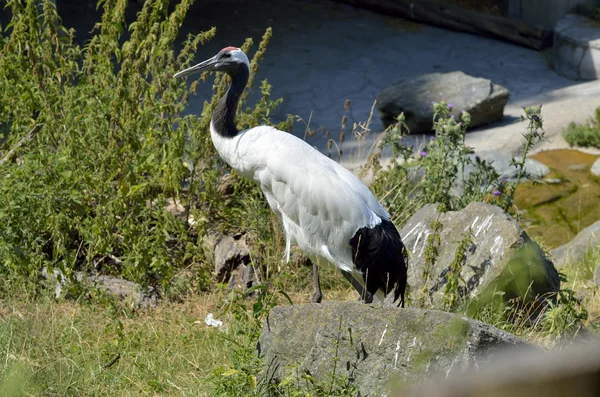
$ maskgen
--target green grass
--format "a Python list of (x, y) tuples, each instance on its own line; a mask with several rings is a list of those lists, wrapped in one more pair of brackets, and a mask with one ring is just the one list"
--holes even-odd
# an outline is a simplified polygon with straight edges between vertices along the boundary
[(564, 274), (568, 276), (569, 281), (568, 286), (571, 288), (578, 288), (581, 284), (592, 280), (594, 271), (600, 262), (600, 247), (595, 248), (591, 248), (585, 253), (580, 261), (576, 263), (571, 262), (567, 262), (565, 266), (561, 269)]
[[(249, 395), (248, 380), (258, 375), (256, 364), (250, 364), (259, 328), (252, 319), (262, 319), (268, 310), (253, 316), (256, 298), (235, 301), (218, 288), (211, 292), (189, 295), (179, 303), (162, 301), (157, 308), (146, 311), (132, 312), (122, 305), (104, 301), (57, 301), (44, 297), (5, 300), (0, 309), (0, 396), (40, 395), (69, 396), (109, 395), (142, 396), (152, 395), (211, 396), (217, 392), (222, 396)], [(531, 342), (550, 347), (570, 340), (563, 338), (582, 326), (594, 330), (594, 322), (600, 315), (600, 287), (590, 286), (589, 281), (593, 270), (600, 258), (600, 250), (591, 250), (580, 263), (570, 264), (563, 270), (568, 281), (563, 285), (575, 291), (589, 290), (583, 307), (578, 307), (567, 292), (556, 305), (548, 307), (543, 320), (533, 325), (524, 316), (531, 307), (523, 307), (520, 316), (508, 317), (506, 306), (489, 306), (475, 315), (481, 320), (511, 332)], [(298, 268), (277, 282), (288, 287), (293, 303), (308, 302), (311, 292), (309, 268)], [(354, 300), (356, 294), (347, 285), (338, 282), (341, 278), (332, 268), (324, 268), (323, 276), (325, 299)], [(224, 329), (209, 328), (203, 322), (209, 311), (225, 322)], [(589, 312), (589, 320), (581, 322), (578, 316), (583, 309)], [(279, 295), (271, 304), (286, 304), (286, 299)], [(230, 301), (229, 311), (224, 310)]]
[(578, 262), (568, 261), (561, 270), (567, 281), (562, 283), (564, 287), (577, 292), (577, 294), (588, 313), (588, 318), (587, 325), (595, 329), (600, 329), (600, 286), (596, 285), (593, 280), (593, 275), (595, 270), (600, 264), (600, 247), (591, 247)]
[(4, 396), (39, 395), (75, 396), (92, 395), (208, 395), (205, 379), (214, 368), (228, 365), (233, 343), (226, 339), (227, 332), (207, 327), (203, 322), (212, 300), (219, 300), (213, 295), (192, 297), (182, 304), (164, 304), (152, 311), (132, 314), (97, 305), (47, 301), (3, 307), (0, 323), (0, 394)]
[[(248, 331), (259, 329), (246, 318), (240, 319), (233, 310), (226, 311), (226, 303), (233, 299), (217, 286), (212, 292), (188, 294), (181, 302), (162, 301), (156, 309), (133, 312), (123, 304), (104, 299), (69, 301), (56, 301), (48, 297), (8, 297), (0, 306), (0, 396), (42, 395), (63, 396), (115, 395), (132, 396), (163, 395), (192, 396), (212, 396), (216, 384), (234, 380), (234, 376), (223, 376), (230, 370), (245, 364), (255, 347), (255, 335)], [(276, 282), (288, 290), (294, 303), (308, 302), (312, 293), (311, 276), (312, 267), (293, 268)], [(331, 266), (321, 270), (321, 279), (326, 300), (357, 300), (356, 293)], [(225, 327), (221, 329), (207, 327), (203, 321), (208, 313), (224, 321)], [(256, 298), (235, 303), (234, 309), (254, 305)], [(277, 296), (277, 304), (287, 304), (283, 296)]]

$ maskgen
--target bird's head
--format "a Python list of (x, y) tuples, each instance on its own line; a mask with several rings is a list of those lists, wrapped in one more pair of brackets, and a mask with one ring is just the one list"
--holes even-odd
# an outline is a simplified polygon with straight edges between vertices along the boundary
[(208, 71), (221, 71), (229, 73), (233, 73), (239, 68), (244, 65), (249, 68), (249, 60), (243, 51), (239, 48), (230, 46), (222, 49), (213, 57), (189, 68), (183, 70), (175, 74), (174, 77), (185, 77), (192, 74)]

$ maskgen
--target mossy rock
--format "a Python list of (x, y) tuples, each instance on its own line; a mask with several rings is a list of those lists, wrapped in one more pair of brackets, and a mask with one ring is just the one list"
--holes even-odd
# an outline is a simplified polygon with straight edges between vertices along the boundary
[[(411, 217), (400, 231), (403, 241), (409, 252), (408, 269), (408, 283), (410, 287), (410, 299), (439, 308), (446, 306), (449, 294), (456, 295), (454, 304), (479, 298), (490, 291), (495, 292), (500, 288), (505, 294), (506, 299), (519, 298), (528, 301), (540, 296), (552, 296), (560, 289), (560, 280), (556, 269), (540, 248), (536, 242), (532, 241), (515, 219), (500, 208), (494, 205), (476, 202), (459, 211), (440, 212), (436, 205), (430, 204), (423, 207)], [(454, 274), (454, 278), (459, 280), (454, 291), (447, 291), (447, 284), (454, 272), (459, 274)], [(437, 233), (440, 242), (436, 244), (432, 238)], [(433, 225), (438, 225), (436, 233)], [(430, 249), (433, 243), (435, 250)]]
[(331, 384), (335, 372), (335, 383), (351, 382), (362, 395), (376, 396), (387, 394), (389, 381), (394, 378), (404, 381), (421, 381), (430, 375), (438, 372), (449, 373), (469, 371), (484, 365), (497, 351), (510, 346), (529, 346), (519, 338), (486, 324), (450, 313), (432, 310), (391, 308), (367, 305), (356, 302), (327, 302), (322, 304), (307, 304), (275, 307), (265, 322), (258, 346), (258, 354), (263, 360), (268, 378), (273, 382), (301, 381), (300, 377), (306, 373), (321, 384)]

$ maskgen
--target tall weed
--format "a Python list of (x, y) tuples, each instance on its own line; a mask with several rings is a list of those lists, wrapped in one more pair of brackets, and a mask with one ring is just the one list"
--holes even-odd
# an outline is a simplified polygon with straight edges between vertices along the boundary
[[(246, 223), (245, 208), (260, 196), (257, 188), (244, 182), (235, 183), (236, 194), (224, 201), (217, 189), (221, 177), (229, 171), (213, 150), (208, 130), (211, 111), (226, 88), (226, 78), (217, 76), (213, 85), (213, 97), (205, 103), (198, 116), (181, 114), (204, 76), (188, 84), (171, 76), (179, 70), (190, 65), (198, 48), (216, 35), (214, 29), (187, 37), (179, 54), (172, 49), (192, 0), (181, 0), (170, 13), (168, 0), (147, 0), (135, 22), (126, 27), (124, 15), (128, 0), (103, 0), (98, 3), (105, 12), (83, 48), (75, 43), (75, 31), (64, 28), (52, 2), (6, 0), (13, 17), (0, 39), (0, 121), (8, 135), (0, 156), (0, 197), (0, 273), (13, 286), (34, 286), (42, 267), (59, 268), (69, 276), (76, 270), (99, 271), (120, 275), (135, 281), (167, 286), (176, 269), (193, 268), (199, 276), (198, 285), (206, 287), (210, 277), (201, 245), (203, 232), (208, 225), (225, 229)], [(282, 100), (270, 100), (270, 85), (264, 80), (260, 86), (261, 98), (249, 106), (245, 95), (237, 120), (241, 126), (269, 123), (268, 115)], [(268, 29), (251, 61), (254, 73), (263, 57), (272, 32)], [(173, 203), (183, 205), (184, 213), (168, 211), (166, 206)], [(248, 38), (243, 47), (248, 52), (254, 43)], [(36, 125), (40, 126), (33, 136), (31, 132)], [(265, 211), (256, 216), (268, 216)]]

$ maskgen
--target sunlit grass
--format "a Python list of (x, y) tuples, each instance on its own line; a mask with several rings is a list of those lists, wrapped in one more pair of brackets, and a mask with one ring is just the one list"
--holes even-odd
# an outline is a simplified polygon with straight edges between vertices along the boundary
[(203, 319), (221, 299), (219, 293), (191, 297), (182, 304), (164, 303), (154, 310), (135, 313), (103, 306), (80, 303), (47, 301), (4, 306), (0, 323), (0, 394), (8, 396), (48, 394), (57, 395), (206, 395), (206, 386), (204, 380), (211, 370), (228, 363), (232, 343), (222, 336), (228, 332), (205, 326)]
[[(218, 369), (222, 372), (236, 365), (235, 351), (243, 344), (252, 349), (254, 341), (239, 331), (239, 324), (232, 314), (223, 310), (231, 297), (222, 287), (218, 286), (208, 293), (187, 295), (181, 302), (162, 301), (157, 308), (133, 312), (117, 302), (55, 301), (49, 298), (26, 298), (24, 302), (9, 297), (0, 307), (0, 394), (4, 396), (39, 395), (123, 395), (127, 396), (166, 395), (201, 396), (211, 394), (210, 376)], [(509, 319), (492, 307), (479, 314), (479, 319), (512, 332), (530, 342), (546, 347), (551, 347), (563, 343), (560, 326), (572, 316), (564, 311), (568, 304), (547, 307), (542, 323), (533, 324), (525, 316)], [(600, 313), (600, 295), (597, 287), (589, 284), (594, 264), (598, 262), (598, 251), (592, 251), (578, 264), (570, 264), (564, 271), (568, 281), (564, 286), (579, 291), (588, 287), (589, 292), (583, 301), (589, 314), (588, 328), (592, 330), (592, 324)], [(312, 291), (311, 267), (291, 267), (276, 282), (286, 290), (294, 303), (309, 302)], [(356, 293), (332, 267), (323, 267), (321, 271), (325, 300), (357, 300)], [(209, 312), (225, 323), (222, 328), (209, 327), (203, 322)], [(256, 298), (249, 297), (246, 301), (249, 308)], [(288, 304), (282, 296), (277, 303)]]
[(588, 312), (588, 318), (587, 325), (592, 326), (595, 328), (600, 328), (600, 287), (594, 282), (593, 277), (596, 267), (600, 265), (600, 246), (591, 248), (583, 255), (578, 262), (568, 261), (560, 271), (566, 276), (567, 281), (563, 283), (564, 288), (569, 288), (577, 292), (580, 299)]
[[(233, 315), (223, 311), (229, 295), (217, 286), (212, 292), (189, 295), (180, 303), (162, 301), (156, 308), (133, 312), (121, 304), (62, 300), (58, 302), (50, 298), (25, 299), (25, 302), (12, 298), (0, 306), (0, 396), (41, 395), (132, 395), (181, 395), (190, 396), (209, 395), (210, 391), (206, 378), (217, 368), (231, 367), (236, 344), (245, 339), (236, 332)], [(326, 300), (357, 300), (357, 294), (336, 270), (328, 266), (321, 270), (322, 286)], [(282, 279), (294, 303), (310, 302), (312, 290), (311, 277), (312, 268), (298, 268)], [(222, 328), (209, 327), (203, 322), (209, 312), (225, 323)], [(278, 304), (287, 304), (284, 298)]]

